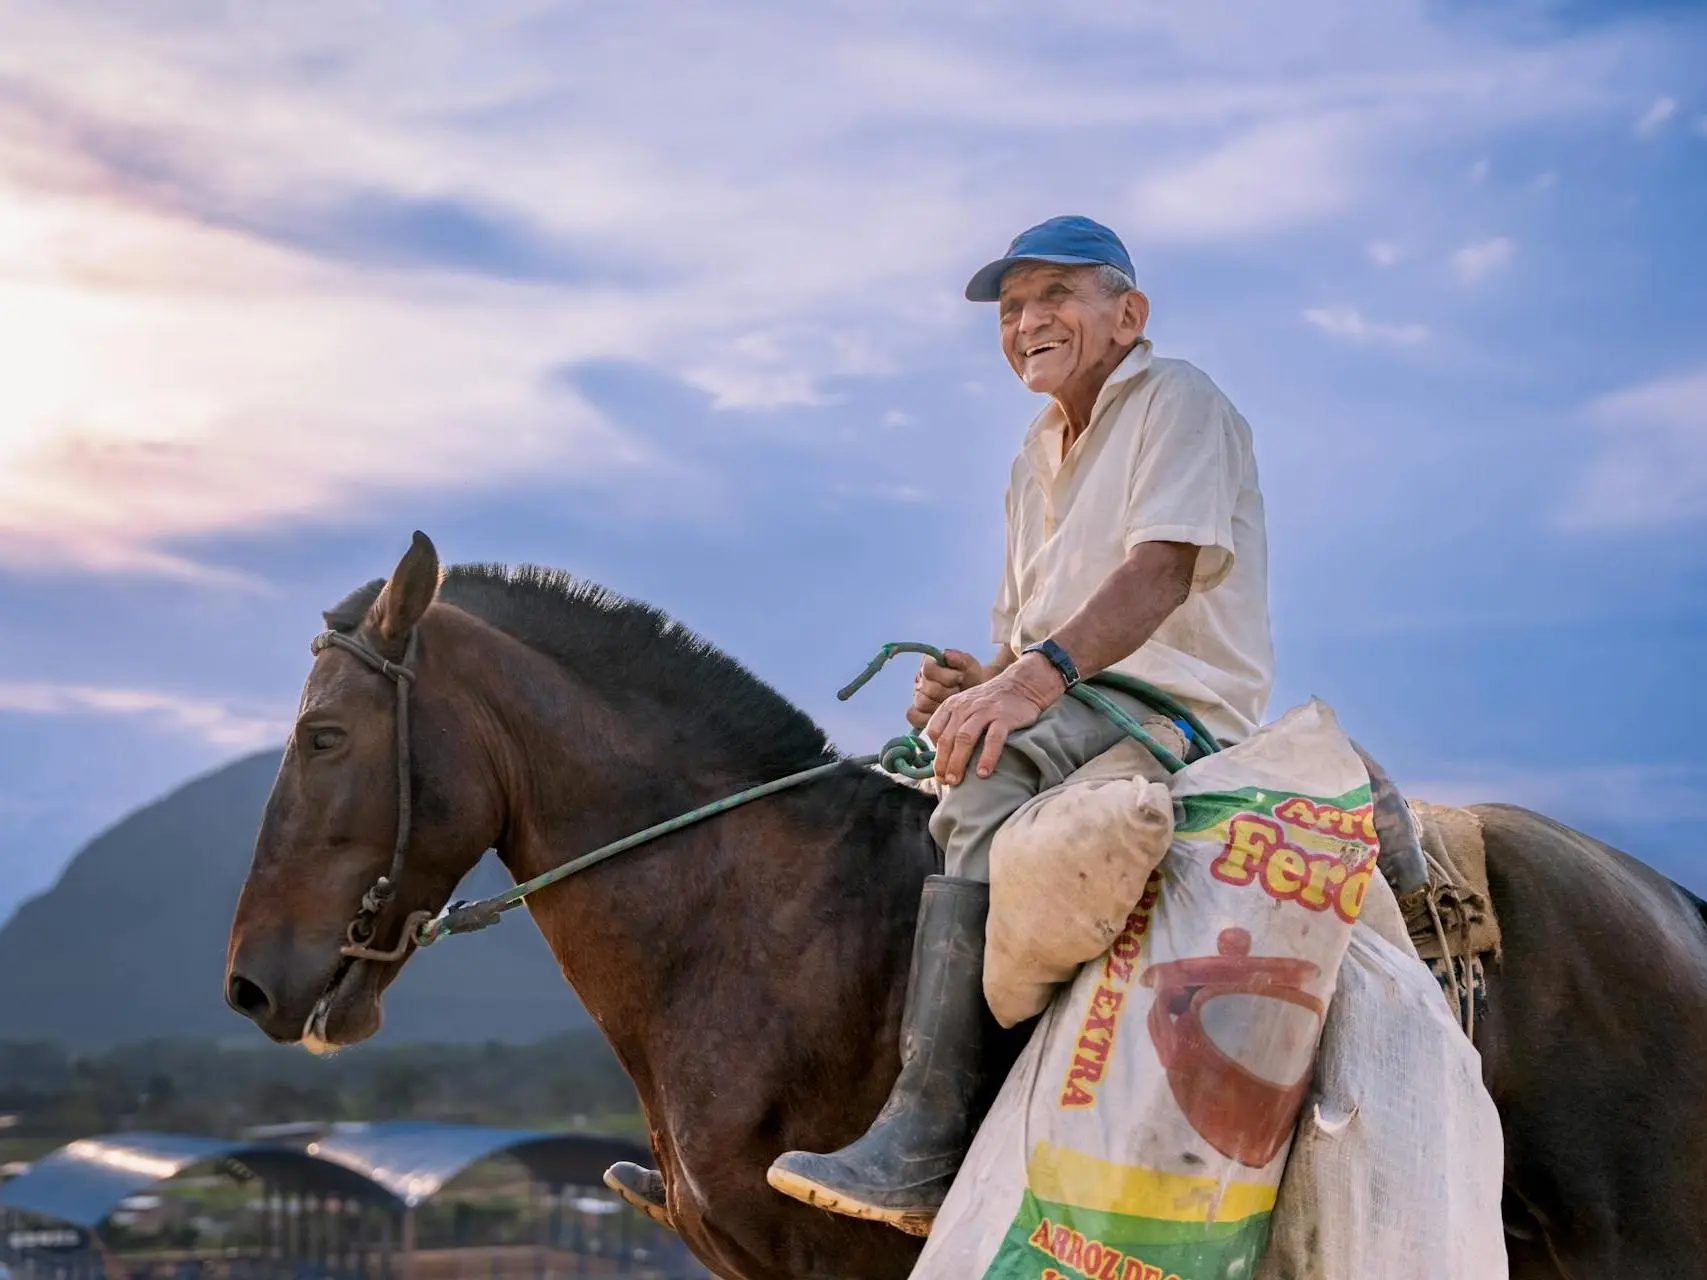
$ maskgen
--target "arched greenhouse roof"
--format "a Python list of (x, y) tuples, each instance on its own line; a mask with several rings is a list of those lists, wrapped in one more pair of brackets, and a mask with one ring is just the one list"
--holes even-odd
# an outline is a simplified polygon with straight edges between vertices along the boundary
[(648, 1148), (631, 1140), (602, 1135), (519, 1130), (425, 1122), (401, 1121), (337, 1126), (306, 1147), (308, 1153), (362, 1174), (409, 1206), (421, 1203), (470, 1166), (493, 1156), (510, 1155), (522, 1163), (536, 1181), (552, 1187), (601, 1185), (603, 1171), (616, 1161), (649, 1161)]
[(134, 1132), (76, 1140), (36, 1161), (28, 1170), (0, 1186), (0, 1206), (90, 1229), (100, 1225), (125, 1199), (170, 1179), (195, 1166), (218, 1161), (232, 1160), (273, 1185), (291, 1192), (330, 1195), (376, 1203), (396, 1203), (396, 1197), (360, 1173), (291, 1148), (275, 1144), (166, 1133)]
[(406, 1121), (334, 1125), (308, 1145), (147, 1132), (116, 1134), (74, 1141), (38, 1160), (28, 1170), (0, 1186), (0, 1206), (88, 1229), (98, 1227), (124, 1200), (199, 1165), (229, 1160), (284, 1192), (338, 1197), (394, 1208), (417, 1206), (471, 1165), (502, 1154), (516, 1158), (535, 1180), (556, 1189), (572, 1186), (599, 1186), (605, 1169), (617, 1160), (649, 1160), (649, 1153), (641, 1143), (608, 1136)]

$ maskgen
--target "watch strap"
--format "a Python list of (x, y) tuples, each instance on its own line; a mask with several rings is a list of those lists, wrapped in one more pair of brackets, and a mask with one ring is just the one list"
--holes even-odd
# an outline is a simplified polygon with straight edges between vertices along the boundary
[(1052, 639), (1048, 638), (1023, 648), (1022, 654), (1039, 653), (1051, 663), (1062, 677), (1069, 690), (1081, 681), (1081, 676), (1075, 664), (1062, 647)]

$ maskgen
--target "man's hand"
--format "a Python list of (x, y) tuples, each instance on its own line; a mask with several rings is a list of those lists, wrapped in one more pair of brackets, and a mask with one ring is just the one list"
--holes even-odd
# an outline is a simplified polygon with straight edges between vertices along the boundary
[(975, 688), (951, 695), (928, 721), (925, 731), (936, 750), (934, 774), (945, 785), (958, 785), (980, 737), (984, 742), (975, 767), (980, 778), (991, 775), (1010, 733), (1033, 724), (1040, 715), (1064, 695), (1065, 684), (1056, 668), (1039, 654), (1029, 654)]
[(973, 656), (962, 651), (950, 649), (944, 652), (944, 663), (940, 664), (926, 655), (914, 682), (913, 701), (906, 714), (907, 721), (915, 729), (922, 729), (942, 704), (953, 695), (981, 684), (996, 673), (987, 669)]

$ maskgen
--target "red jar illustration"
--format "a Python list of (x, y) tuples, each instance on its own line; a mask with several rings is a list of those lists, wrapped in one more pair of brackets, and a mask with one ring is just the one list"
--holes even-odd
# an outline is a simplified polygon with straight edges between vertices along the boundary
[(1219, 1153), (1252, 1169), (1266, 1166), (1286, 1144), (1309, 1083), (1323, 1012), (1323, 1003), (1302, 986), (1321, 974), (1314, 962), (1289, 956), (1250, 956), (1251, 939), (1246, 929), (1231, 927), (1219, 932), (1218, 955), (1186, 958), (1151, 966), (1140, 978), (1157, 993), (1148, 1018), (1149, 1033), (1177, 1104), (1195, 1131)]

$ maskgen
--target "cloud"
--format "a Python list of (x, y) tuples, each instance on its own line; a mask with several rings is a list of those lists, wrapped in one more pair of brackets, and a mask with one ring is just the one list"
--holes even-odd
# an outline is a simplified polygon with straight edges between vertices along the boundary
[(1703, 138), (1707, 138), (1707, 113), (1697, 118), (1694, 127), (1697, 134)]
[(572, 475), (642, 459), (642, 454), (569, 389), (546, 382), (541, 373), (568, 347), (630, 348), (635, 306), (602, 306), (597, 340), (561, 301), (509, 283), (447, 274), (419, 279), (324, 263), (240, 233), (200, 227), (145, 209), (88, 206), (15, 190), (18, 197), (0, 231), (0, 347), (8, 352), (8, 374), (0, 393), (0, 558), (32, 568), (67, 561), (103, 571), (136, 571), (218, 582), (230, 577), (171, 550), (172, 540), (316, 513), (354, 513), (366, 491), (519, 478), (549, 461)]
[(1257, 126), (1205, 155), (1184, 160), (1139, 184), (1130, 206), (1142, 235), (1150, 241), (1198, 242), (1245, 238), (1255, 234), (1276, 232), (1315, 222), (1349, 207), (1358, 190), (1355, 130), (1345, 121), (1329, 117)]
[(684, 381), (710, 395), (714, 409), (763, 410), (824, 405), (837, 398), (823, 388), (824, 377), (884, 376), (896, 371), (892, 358), (859, 332), (804, 324), (746, 333), (730, 340), (716, 340), (706, 343), (705, 358), (685, 362), (679, 372)]
[(1308, 323), (1327, 334), (1355, 342), (1403, 347), (1415, 345), (1427, 341), (1431, 335), (1428, 327), (1419, 323), (1394, 324), (1370, 321), (1355, 307), (1342, 304), (1324, 308), (1307, 309), (1301, 314)]
[(1326, 4), (1293, 7), (1282, 24), (1209, 12), (1116, 14), (1072, 4), (1059, 35), (1074, 57), (998, 24), (970, 31), (960, 5), (872, 3), (852, 26), (839, 7), (725, 8), (692, 17), (650, 2), (572, 13), (521, 0), (471, 20), (450, 6), (410, 18), (313, 0), (215, 24), (200, 10), (19, 0), (0, 43), (0, 351), (0, 566), (145, 573), (232, 586), (234, 575), (196, 553), (215, 534), (373, 519), (421, 492), (544, 482), (641, 489), (670, 462), (576, 391), (576, 371), (604, 362), (665, 374), (731, 411), (763, 412), (836, 400), (847, 383), (927, 366), (966, 316), (957, 288), (974, 259), (1062, 201), (1106, 215), (1144, 248), (1240, 243), (1327, 226), (1402, 185), (1407, 159), (1448, 143), (1480, 146), (1527, 123), (1618, 109), (1606, 86), (1630, 63), (1626, 40), (1520, 47), (1435, 20), (1418, 0), (1348, 17)]
[(1432, 778), (1407, 779), (1401, 784), (1408, 795), (1427, 802), (1457, 806), (1479, 803), (1515, 804), (1575, 825), (1688, 822), (1707, 819), (1707, 769), (1698, 764), (1642, 764), (1614, 763), (1547, 769), (1524, 769), (1493, 762), (1456, 765)]
[(87, 715), (141, 719), (164, 731), (192, 736), (215, 747), (249, 750), (281, 744), (289, 732), (289, 718), (214, 700), (153, 690), (56, 683), (0, 682), (0, 712), (42, 716), (66, 716)]
[(1476, 161), (1468, 168), (1467, 175), (1471, 183), (1482, 184), (1486, 179), (1490, 170), (1490, 162), (1484, 158)]
[[(871, 311), (858, 295), (943, 254), (955, 231), (922, 187), (885, 212), (886, 191), (741, 171), (712, 179), (696, 166), (651, 165), (659, 148), (635, 147), (631, 159), (577, 137), (542, 147), (530, 136), (552, 113), (514, 134), (403, 123), (411, 79), (380, 103), (353, 81), (337, 79), (316, 102), (279, 64), (313, 29), (273, 31), (282, 48), (235, 40), (231, 56), (167, 25), (129, 45), (114, 40), (122, 20), (67, 25), (42, 12), (49, 45), (94, 44), (116, 83), (148, 88), (117, 146), (105, 86), (85, 85), (74, 100), (52, 99), (56, 85), (0, 105), (0, 340), (19, 373), (0, 387), (0, 560), (29, 570), (63, 565), (227, 583), (231, 576), (181, 549), (202, 535), (320, 517), (351, 522), (413, 490), (552, 481), (606, 483), (665, 464), (583, 399), (557, 371), (612, 359), (664, 367), (726, 408), (765, 409), (823, 402), (823, 378), (868, 374), (882, 365), (855, 334), (805, 323), (837, 299), (845, 315)], [(757, 324), (780, 335), (772, 350), (725, 340)], [(457, 114), (461, 74), (435, 88), (444, 114)], [(499, 100), (535, 92), (527, 76), (494, 91)], [(229, 120), (211, 119), (206, 102), (231, 98)], [(354, 62), (384, 61), (377, 38)], [(0, 74), (25, 67), (0, 47)]]
[(1407, 256), (1407, 251), (1400, 245), (1392, 241), (1376, 240), (1368, 243), (1365, 247), (1366, 256), (1376, 265), (1384, 268), (1395, 265)]
[(1669, 97), (1661, 97), (1655, 101), (1634, 125), (1634, 133), (1639, 138), (1647, 139), (1656, 136), (1677, 114), (1679, 105), (1676, 99)]
[(1560, 524), (1569, 529), (1642, 529), (1707, 519), (1707, 368), (1661, 378), (1603, 396), (1588, 407), (1585, 414), (1600, 441), (1557, 517)]
[(916, 485), (900, 483), (859, 484), (836, 483), (830, 491), (841, 497), (889, 503), (919, 504), (930, 500), (932, 494)]
[(1452, 266), (1460, 283), (1467, 285), (1475, 284), (1508, 265), (1514, 253), (1514, 243), (1507, 237), (1494, 237), (1466, 245), (1454, 252), (1451, 257)]

